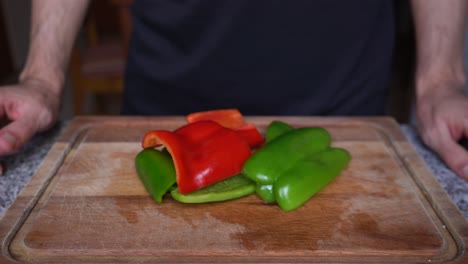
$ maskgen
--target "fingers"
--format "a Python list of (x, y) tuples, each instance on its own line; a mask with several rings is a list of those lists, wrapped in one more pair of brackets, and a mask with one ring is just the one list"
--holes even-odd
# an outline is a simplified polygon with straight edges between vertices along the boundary
[(18, 144), (17, 143), (18, 141), (16, 136), (8, 131), (4, 130), (1, 130), (0, 133), (0, 155), (8, 154), (14, 152), (16, 149)]
[(35, 134), (36, 130), (34, 126), (33, 127), (34, 122), (30, 122), (24, 119), (20, 119), (12, 122), (7, 125), (0, 130), (0, 156), (13, 153), (16, 151), (24, 144)]
[[(37, 132), (42, 131), (50, 127), (58, 114), (60, 107), (60, 98), (52, 96), (46, 93), (48, 87), (43, 87), (35, 83), (27, 82), (19, 85), (7, 87), (1, 87), (0, 92), (0, 126), (4, 126), (0, 130), (0, 156), (15, 152), (23, 145)], [(1, 123), (3, 120), (7, 121), (12, 120), (7, 124)]]
[(468, 181), (468, 153), (463, 147), (458, 144), (449, 131), (448, 128), (445, 127), (440, 129), (438, 135), (432, 138), (430, 145), (439, 155), (443, 161), (447, 164), (447, 166), (457, 173), (458, 175)]

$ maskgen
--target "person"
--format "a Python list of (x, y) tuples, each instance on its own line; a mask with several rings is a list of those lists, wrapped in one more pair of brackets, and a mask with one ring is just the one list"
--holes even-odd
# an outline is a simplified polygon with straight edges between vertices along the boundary
[[(219, 108), (236, 107), (246, 114), (309, 115), (382, 115), (389, 80), (393, 41), (392, 0), (329, 1), (231, 0), (215, 1), (200, 0), (178, 1), (154, 1), (136, 0), (133, 7), (133, 31), (130, 46), (122, 113), (131, 115), (158, 114), (184, 114), (195, 111)], [(468, 180), (468, 152), (456, 142), (468, 134), (468, 101), (463, 91), (465, 80), (463, 64), (463, 34), (468, 2), (464, 0), (412, 0), (417, 42), (416, 97), (418, 128), (425, 143), (437, 152), (447, 165), (462, 177)], [(1, 87), (0, 92), (0, 115), (12, 121), (0, 130), (0, 155), (11, 153), (19, 148), (36, 133), (48, 129), (57, 120), (61, 105), (62, 91), (70, 52), (90, 0), (33, 0), (29, 56), (17, 85)]]

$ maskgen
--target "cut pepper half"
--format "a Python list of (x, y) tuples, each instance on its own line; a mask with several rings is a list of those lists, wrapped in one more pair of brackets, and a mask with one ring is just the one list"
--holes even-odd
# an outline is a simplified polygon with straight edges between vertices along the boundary
[(153, 197), (156, 202), (162, 203), (163, 197), (176, 182), (176, 174), (171, 157), (168, 152), (159, 151), (155, 149), (144, 149), (135, 157), (135, 165), (137, 173), (146, 189)]
[(233, 109), (220, 109), (207, 111), (195, 112), (190, 114), (186, 116), (187, 123), (192, 123), (200, 121), (206, 121), (208, 120), (213, 121), (223, 126), (234, 130), (249, 143), (250, 147), (254, 148), (259, 146), (263, 144), (265, 140), (254, 125), (250, 123), (246, 124), (243, 116), (238, 109), (231, 108)]
[(223, 126), (228, 128), (235, 129), (243, 126), (245, 123), (243, 116), (238, 109), (231, 108), (233, 109), (221, 109), (205, 111), (196, 112), (186, 115), (186, 119), (188, 123), (192, 123), (200, 121), (210, 120), (215, 122)]
[(178, 129), (173, 132), (164, 130), (155, 130), (147, 132), (144, 137), (142, 143), (142, 148), (151, 148), (164, 145), (171, 155), (175, 166), (178, 189), (180, 193), (186, 194), (210, 185), (222, 180), (240, 173), (243, 163), (250, 157), (251, 153), (249, 145), (245, 139), (234, 131), (223, 126), (213, 121), (200, 121), (188, 124)]
[(252, 149), (261, 145), (265, 142), (265, 138), (261, 135), (255, 126), (256, 125), (250, 124), (245, 124), (245, 125), (234, 130), (237, 134), (241, 136), (247, 142)]

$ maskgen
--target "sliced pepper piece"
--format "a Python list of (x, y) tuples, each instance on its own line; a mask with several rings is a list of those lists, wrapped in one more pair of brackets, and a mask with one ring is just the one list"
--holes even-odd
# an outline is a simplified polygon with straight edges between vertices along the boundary
[[(284, 122), (278, 120), (274, 120), (267, 126), (266, 132), (265, 143), (269, 143), (275, 139), (289, 132), (294, 130), (295, 128), (288, 124)], [(265, 185), (261, 184), (257, 184), (256, 190), (256, 194), (267, 204), (271, 204), (276, 202), (276, 200), (273, 191), (273, 184)]]
[(250, 147), (253, 148), (257, 147), (263, 144), (265, 140), (265, 139), (259, 132), (256, 127), (252, 124), (247, 124), (234, 130), (237, 134), (241, 136), (244, 140), (246, 140)]
[(265, 203), (270, 204), (275, 203), (276, 200), (273, 191), (273, 185), (262, 185), (258, 184), (256, 187), (256, 193)]
[(259, 146), (264, 143), (264, 138), (253, 124), (246, 124), (243, 116), (238, 109), (222, 109), (206, 111), (196, 112), (187, 115), (186, 118), (187, 122), (190, 123), (209, 120), (217, 123), (223, 126), (234, 130), (241, 136), (249, 143), (250, 147), (254, 148)]
[(137, 173), (146, 189), (152, 196), (156, 202), (161, 203), (163, 197), (176, 182), (176, 172), (170, 155), (166, 152), (162, 152), (155, 149), (145, 149), (138, 153), (135, 159), (135, 165)]
[(231, 108), (233, 109), (221, 109), (205, 111), (196, 112), (186, 115), (186, 119), (188, 123), (192, 123), (200, 121), (209, 120), (214, 121), (227, 128), (235, 129), (243, 126), (245, 123), (243, 116), (238, 109)]
[(267, 144), (261, 149), (252, 155), (245, 163), (243, 167), (243, 174), (260, 185), (270, 185), (274, 183), (279, 176), (296, 165), (297, 161), (301, 160), (310, 155), (324, 150), (329, 147), (331, 140), (331, 136), (325, 129), (318, 127), (306, 127), (293, 130), (282, 136)]
[(245, 196), (249, 195), (255, 192), (255, 183), (249, 179), (240, 174), (221, 181), (209, 186), (187, 194), (181, 194), (177, 187), (171, 191), (171, 196), (176, 200), (180, 202), (187, 203), (197, 203), (216, 202), (230, 200), (239, 198)]
[(222, 180), (240, 173), (243, 164), (251, 155), (250, 147), (244, 139), (232, 130), (224, 127), (213, 121), (198, 121), (181, 127), (173, 132), (162, 130), (155, 130), (147, 132), (143, 138), (142, 143), (142, 148), (152, 148), (164, 145), (171, 155), (175, 166), (177, 183), (180, 194), (186, 194), (210, 185)]
[(281, 175), (276, 181), (273, 187), (273, 191), (276, 201), (282, 210), (287, 211), (291, 211), (298, 208), (333, 180), (347, 165), (351, 158), (350, 154), (346, 150), (339, 148), (330, 148), (308, 159), (296, 162), (296, 165)]
[(280, 136), (294, 130), (294, 128), (288, 124), (281, 121), (275, 120), (270, 123), (267, 128), (266, 133), (266, 143), (268, 143)]

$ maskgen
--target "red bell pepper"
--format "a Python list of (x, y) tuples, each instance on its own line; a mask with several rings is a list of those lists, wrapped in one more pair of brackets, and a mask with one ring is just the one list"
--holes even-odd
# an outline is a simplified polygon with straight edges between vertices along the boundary
[(241, 136), (244, 140), (246, 140), (250, 147), (253, 148), (261, 145), (264, 143), (265, 139), (259, 132), (255, 126), (255, 125), (248, 123), (250, 124), (245, 124), (245, 125), (234, 130), (237, 134)]
[(250, 147), (255, 147), (259, 146), (264, 143), (264, 138), (258, 131), (256, 127), (252, 124), (246, 124), (243, 116), (238, 109), (231, 108), (233, 109), (220, 109), (207, 111), (195, 112), (190, 114), (186, 116), (186, 120), (191, 123), (203, 120), (210, 120), (218, 123), (223, 126), (234, 130), (249, 143)]
[(147, 132), (144, 137), (142, 143), (142, 148), (151, 148), (164, 145), (172, 156), (175, 167), (178, 187), (180, 193), (185, 194), (200, 189), (237, 174), (240, 172), (245, 161), (250, 157), (251, 153), (249, 145), (245, 139), (233, 130), (224, 127), (213, 121), (201, 121), (188, 124), (172, 132), (164, 130), (155, 130)]
[(192, 113), (187, 115), (186, 119), (188, 123), (191, 123), (204, 120), (209, 120), (214, 121), (225, 127), (229, 128), (234, 129), (241, 127), (246, 124), (243, 117), (239, 110), (235, 109), (216, 109), (218, 110), (213, 110), (197, 112)]

